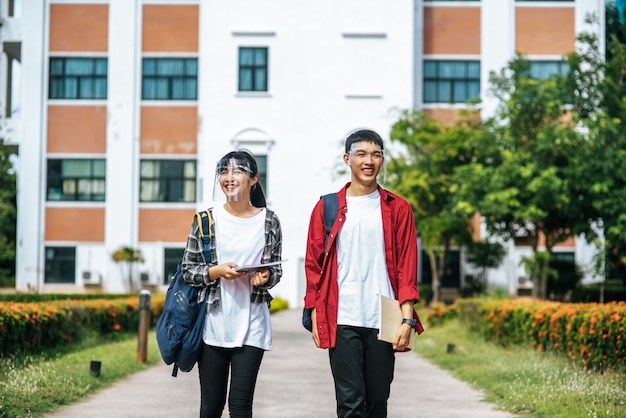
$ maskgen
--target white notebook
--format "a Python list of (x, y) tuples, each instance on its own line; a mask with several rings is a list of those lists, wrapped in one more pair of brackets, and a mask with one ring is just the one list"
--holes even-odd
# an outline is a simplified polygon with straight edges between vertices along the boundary
[[(378, 339), (392, 343), (397, 329), (401, 326), (403, 317), (401, 309), (398, 300), (380, 295), (380, 311), (379, 334)], [(408, 347), (413, 350), (415, 339), (415, 329), (411, 327), (410, 339)]]

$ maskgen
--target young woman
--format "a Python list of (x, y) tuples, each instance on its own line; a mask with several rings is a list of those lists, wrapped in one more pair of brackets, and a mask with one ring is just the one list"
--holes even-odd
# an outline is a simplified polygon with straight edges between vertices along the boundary
[(281, 260), (282, 234), (279, 220), (273, 211), (267, 208), (263, 191), (259, 182), (257, 163), (252, 154), (246, 151), (233, 151), (223, 156), (217, 165), (216, 176), (216, 189), (220, 188), (225, 198), (225, 203), (209, 209), (213, 219), (214, 239), (211, 243), (210, 260), (205, 260), (199, 226), (195, 218), (191, 226), (183, 259), (183, 272), (185, 280), (192, 285), (202, 287), (199, 298), (207, 300), (207, 311), (203, 338), (204, 344), (198, 364), (201, 393), (200, 418), (221, 417), (227, 397), (230, 417), (252, 417), (253, 398), (257, 376), (264, 352), (271, 349), (272, 344), (269, 305), (272, 298), (268, 291), (279, 282), (282, 272), (280, 264), (268, 267), (244, 271), (238, 270), (240, 266), (258, 265)]

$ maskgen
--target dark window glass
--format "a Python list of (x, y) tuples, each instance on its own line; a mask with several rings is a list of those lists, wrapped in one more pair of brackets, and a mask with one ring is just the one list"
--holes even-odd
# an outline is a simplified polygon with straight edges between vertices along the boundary
[(196, 162), (193, 160), (142, 160), (140, 164), (140, 202), (195, 202), (196, 196)]
[(147, 100), (197, 100), (197, 85), (198, 67), (197, 58), (144, 58), (142, 69), (142, 99)]
[(267, 156), (263, 155), (255, 155), (255, 160), (256, 158), (259, 177), (259, 181), (267, 198), (267, 192), (268, 194), (267, 185)]
[(566, 76), (569, 72), (569, 67), (566, 62), (560, 61), (530, 61), (530, 78), (537, 80), (542, 79), (549, 79), (554, 74)]
[(169, 285), (171, 279), (175, 273), (177, 269), (178, 264), (181, 260), (184, 252), (184, 248), (164, 248), (164, 264), (163, 285)]
[(47, 167), (47, 201), (105, 201), (105, 196), (106, 165), (104, 159), (49, 159)]
[(239, 91), (268, 91), (268, 48), (264, 47), (261, 48), (239, 47)]
[[(457, 250), (449, 250), (446, 257), (446, 262), (444, 268), (443, 276), (439, 278), (440, 280), (440, 286), (446, 288), (460, 288), (460, 252)], [(432, 284), (432, 272), (430, 260), (428, 255), (423, 249), (421, 252), (421, 284)], [(437, 255), (436, 259), (436, 263), (439, 263), (439, 258)]]
[(463, 103), (472, 98), (479, 98), (480, 94), (480, 61), (456, 61), (424, 60), (424, 92), (423, 97), (424, 103)]
[(107, 58), (50, 58), (49, 79), (49, 99), (107, 99)]
[(74, 247), (45, 247), (45, 283), (62, 283), (75, 284), (75, 270), (76, 260)]

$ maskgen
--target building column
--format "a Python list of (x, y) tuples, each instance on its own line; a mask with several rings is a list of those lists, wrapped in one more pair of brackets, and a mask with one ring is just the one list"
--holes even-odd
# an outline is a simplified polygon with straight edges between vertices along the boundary
[(489, 84), (489, 74), (493, 71), (499, 72), (514, 57), (515, 51), (515, 0), (482, 0), (481, 5), (481, 97), (483, 97), (482, 114), (483, 119), (491, 116), (495, 113), (497, 101), (486, 94)]
[(127, 284), (120, 267), (111, 260), (111, 254), (122, 246), (137, 248), (138, 213), (139, 133), (139, 99), (141, 84), (141, 50), (140, 3), (136, 0), (111, 0), (109, 4), (108, 73), (108, 109), (106, 159), (105, 252), (108, 261), (103, 284), (106, 291), (113, 292), (122, 292), (127, 290)]
[(47, 98), (45, 77), (47, 65), (47, 41), (42, 43), (42, 39), (47, 39), (48, 24), (47, 5), (44, 0), (30, 0), (23, 5), (23, 22), (29, 22), (22, 30), (22, 68), (21, 79), (29, 81), (21, 83), (21, 109), (19, 113), (20, 118), (22, 137), (19, 144), (19, 168), (17, 183), (17, 205), (19, 212), (17, 219), (16, 254), (16, 290), (21, 291), (40, 291), (43, 286), (45, 264), (44, 257), (44, 246), (45, 236), (44, 213), (46, 197), (45, 186), (46, 118)]

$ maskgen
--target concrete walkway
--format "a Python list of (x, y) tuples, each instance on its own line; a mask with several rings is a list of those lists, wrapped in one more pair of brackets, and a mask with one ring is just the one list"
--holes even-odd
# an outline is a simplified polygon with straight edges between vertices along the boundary
[[(336, 416), (334, 392), (327, 351), (315, 348), (309, 333), (300, 325), (300, 310), (287, 310), (272, 314), (273, 338), (273, 350), (265, 354), (260, 371), (255, 394), (254, 413), (256, 418), (330, 418)], [(46, 417), (81, 418), (108, 418), (197, 417), (199, 413), (199, 385), (196, 368), (188, 373), (179, 372), (178, 378), (171, 377), (171, 366), (159, 365), (148, 370), (137, 373), (107, 389), (101, 391), (76, 404), (62, 408)], [(501, 418), (515, 416), (495, 409), (493, 405), (481, 401), (481, 394), (413, 353), (403, 353), (396, 356), (395, 375), (389, 405), (389, 418), (413, 418), (417, 417), (440, 418), (454, 417)], [(223, 417), (228, 417), (227, 405)]]

